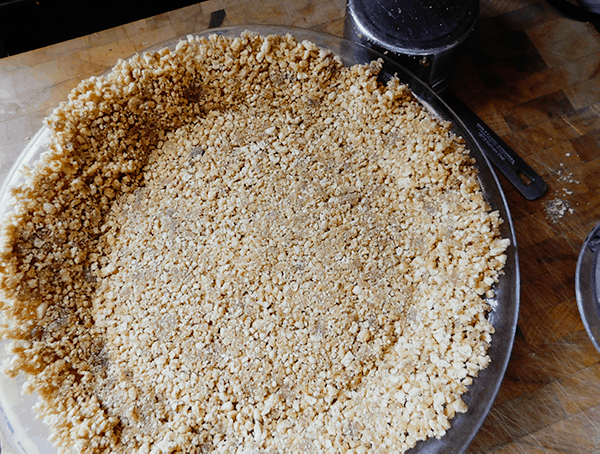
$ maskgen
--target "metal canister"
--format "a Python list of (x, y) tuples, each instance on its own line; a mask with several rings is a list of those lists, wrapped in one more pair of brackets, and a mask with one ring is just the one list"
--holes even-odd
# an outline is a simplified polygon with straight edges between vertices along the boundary
[(449, 84), (459, 54), (467, 37), (472, 33), (479, 15), (479, 0), (474, 0), (348, 0), (347, 5), (345, 29), (345, 37), (382, 53), (393, 59), (435, 89), (439, 91)]

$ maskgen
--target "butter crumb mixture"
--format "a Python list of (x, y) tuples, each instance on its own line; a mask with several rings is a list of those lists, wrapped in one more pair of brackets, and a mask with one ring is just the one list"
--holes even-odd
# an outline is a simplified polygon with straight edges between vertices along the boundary
[(331, 52), (291, 38), (244, 33), (240, 38), (189, 38), (172, 51), (165, 49), (120, 61), (108, 75), (83, 81), (47, 121), (53, 135), (50, 148), (24, 186), (15, 190), (16, 206), (5, 226), (0, 261), (4, 339), (11, 339), (12, 361), (3, 368), (8, 375), (28, 374), (25, 390), (41, 396), (36, 411), (50, 428), (53, 442), (64, 452), (401, 452), (430, 437), (443, 437), (456, 413), (467, 411), (461, 396), (490, 359), (486, 353), (494, 329), (486, 317), (489, 297), (505, 262), (508, 241), (499, 237), (500, 216), (484, 202), (472, 160), (462, 140), (450, 132), (451, 125), (433, 118), (396, 78), (383, 85), (377, 81), (380, 63), (345, 68)]

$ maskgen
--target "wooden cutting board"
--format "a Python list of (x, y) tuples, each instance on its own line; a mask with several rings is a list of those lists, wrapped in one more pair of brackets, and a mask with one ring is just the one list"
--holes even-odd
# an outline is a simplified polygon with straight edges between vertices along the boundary
[[(516, 226), (522, 278), (521, 308), (518, 334), (506, 376), (491, 412), (468, 452), (545, 453), (600, 453), (600, 356), (589, 340), (579, 316), (575, 298), (574, 279), (577, 256), (587, 234), (600, 220), (600, 35), (591, 25), (564, 18), (543, 0), (481, 0), (481, 18), (458, 65), (452, 89), (545, 179), (550, 189), (540, 200), (527, 201), (500, 176)], [(28, 53), (0, 59), (0, 182), (5, 178), (10, 167), (43, 120), (81, 79), (100, 73), (120, 59), (164, 40), (217, 25), (272, 24), (302, 27), (343, 35), (345, 4), (343, 0), (320, 1), (306, 0), (211, 0), (193, 6)]]
[(591, 25), (564, 18), (545, 2), (527, 1), (483, 1), (481, 20), (465, 54), (453, 83), (456, 92), (511, 146), (546, 180), (550, 189), (545, 196), (533, 202), (526, 201), (501, 177), (516, 228), (521, 267), (521, 305), (519, 329), (508, 370), (494, 407), (471, 446), (470, 452), (486, 452), (496, 448), (498, 452), (546, 452), (587, 453), (600, 451), (600, 354), (595, 350), (583, 328), (576, 304), (574, 282), (577, 258), (584, 238), (600, 220), (600, 81), (597, 76), (600, 69), (600, 35)]

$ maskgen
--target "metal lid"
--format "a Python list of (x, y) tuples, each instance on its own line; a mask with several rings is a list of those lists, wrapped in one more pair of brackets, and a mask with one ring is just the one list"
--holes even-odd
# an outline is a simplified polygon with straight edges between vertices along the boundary
[(473, 0), (361, 0), (348, 0), (347, 11), (352, 17), (356, 26), (366, 39), (381, 47), (397, 54), (426, 55), (437, 53), (459, 44), (471, 33), (479, 14), (479, 0)]
[(596, 349), (600, 352), (600, 223), (589, 234), (581, 249), (577, 264), (575, 280), (576, 297), (581, 318), (589, 337)]

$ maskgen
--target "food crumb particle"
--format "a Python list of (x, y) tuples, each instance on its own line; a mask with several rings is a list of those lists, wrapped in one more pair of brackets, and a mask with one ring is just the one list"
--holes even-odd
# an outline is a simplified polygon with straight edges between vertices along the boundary
[(566, 214), (574, 214), (574, 210), (566, 199), (556, 198), (547, 203), (545, 207), (546, 213), (552, 222), (555, 223), (559, 222)]

